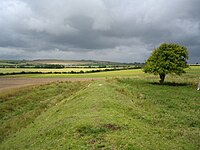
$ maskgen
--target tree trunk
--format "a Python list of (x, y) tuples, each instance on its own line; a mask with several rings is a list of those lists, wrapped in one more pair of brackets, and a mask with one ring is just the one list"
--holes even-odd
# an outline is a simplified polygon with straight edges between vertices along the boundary
[(160, 84), (163, 84), (165, 79), (165, 76), (167, 75), (163, 74), (159, 74), (160, 76)]

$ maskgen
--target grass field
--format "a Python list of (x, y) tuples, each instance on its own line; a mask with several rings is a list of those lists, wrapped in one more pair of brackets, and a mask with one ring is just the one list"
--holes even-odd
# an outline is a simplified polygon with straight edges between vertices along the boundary
[(99, 77), (103, 78), (108, 77), (118, 77), (129, 76), (144, 75), (144, 74), (141, 69), (135, 69), (131, 70), (124, 70), (116, 71), (112, 71), (93, 73), (76, 74), (28, 74), (12, 75), (0, 76), (0, 78), (9, 77), (13, 78), (18, 77), (23, 77), (40, 78), (99, 78)]
[[(108, 78), (119, 77), (142, 78), (149, 78), (147, 79), (156, 78), (158, 81), (158, 76), (156, 75), (157, 76), (150, 74), (146, 74), (140, 69), (135, 69), (131, 70), (127, 70), (113, 71), (103, 72), (93, 73), (75, 74), (28, 74), (12, 75), (0, 76), (0, 78), (40, 78)], [(192, 82), (196, 83), (199, 81), (200, 73), (200, 66), (191, 66), (191, 67), (186, 69), (186, 72), (188, 73), (181, 75), (183, 76), (173, 75), (168, 75), (166, 76), (166, 80), (171, 79), (168, 81), (172, 81), (173, 82), (181, 80), (181, 82), (183, 81), (188, 82)]]
[(80, 72), (81, 70), (84, 71), (96, 70), (99, 69), (97, 70), (106, 69), (104, 68), (71, 68), (55, 69), (46, 69), (30, 68), (0, 68), (0, 73), (7, 73), (20, 72), (24, 71), (25, 72), (45, 72), (43, 73), (48, 72), (72, 72), (70, 71)]
[[(62, 82), (53, 83), (45, 85), (38, 85), (21, 89), (9, 94), (4, 93), (0, 93), (0, 108), (1, 122), (0, 131), (0, 149), (91, 149), (181, 149), (196, 150), (200, 149), (200, 92), (195, 89), (199, 80), (200, 72), (200, 67), (192, 67), (191, 69), (187, 69), (187, 73), (182, 76), (167, 75), (166, 84), (162, 85), (158, 85), (158, 76), (145, 74), (140, 70), (134, 70), (106, 72), (78, 75), (72, 75), (75, 77), (104, 77), (104, 79), (96, 81)], [(13, 77), (72, 77), (71, 75), (14, 75)]]

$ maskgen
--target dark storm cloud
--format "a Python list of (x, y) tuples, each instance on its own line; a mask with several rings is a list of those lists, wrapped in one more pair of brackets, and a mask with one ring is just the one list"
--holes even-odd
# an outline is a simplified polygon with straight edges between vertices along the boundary
[(137, 0), (58, 0), (60, 1), (53, 0), (0, 0), (0, 28), (1, 32), (0, 41), (0, 59), (23, 59), (50, 58), (73, 59), (103, 59), (126, 62), (143, 61), (148, 58), (153, 48), (158, 46), (163, 42), (176, 42), (184, 45), (188, 47), (190, 54), (190, 62), (194, 63), (199, 61), (200, 53), (200, 0), (173, 0), (168, 1), (162, 0), (145, 0), (143, 1)]

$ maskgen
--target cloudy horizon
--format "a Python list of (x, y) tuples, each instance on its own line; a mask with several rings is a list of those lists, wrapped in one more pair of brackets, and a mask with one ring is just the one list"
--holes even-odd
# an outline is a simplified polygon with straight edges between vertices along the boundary
[(159, 46), (162, 42), (178, 43), (187, 47), (190, 55), (189, 63), (200, 63), (200, 1), (198, 0), (172, 0), (168, 1), (162, 0), (109, 0), (41, 0), (0, 0), (0, 28), (1, 32), (0, 41), (0, 59), (61, 59), (76, 60), (80, 59), (95, 60), (101, 60), (121, 62), (144, 62), (150, 55), (153, 49)]

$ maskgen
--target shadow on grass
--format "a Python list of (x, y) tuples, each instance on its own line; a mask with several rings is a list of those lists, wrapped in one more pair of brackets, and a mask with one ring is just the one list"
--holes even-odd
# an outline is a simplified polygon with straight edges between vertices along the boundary
[(189, 83), (183, 83), (169, 82), (165, 82), (161, 84), (162, 83), (156, 82), (149, 82), (147, 83), (153, 85), (157, 85), (164, 86), (162, 85), (171, 86), (187, 86), (192, 84)]

